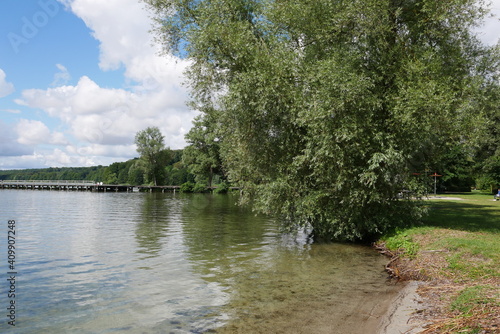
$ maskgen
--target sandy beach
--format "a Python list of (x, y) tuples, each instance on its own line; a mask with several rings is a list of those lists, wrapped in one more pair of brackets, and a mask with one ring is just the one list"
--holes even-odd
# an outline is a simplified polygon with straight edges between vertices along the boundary
[(414, 334), (419, 333), (424, 330), (425, 323), (417, 317), (414, 317), (418, 314), (421, 313), (425, 306), (422, 299), (417, 292), (419, 285), (424, 283), (413, 281), (402, 283), (406, 285), (404, 287), (399, 293), (391, 302), (390, 306), (385, 316), (384, 316), (376, 333), (379, 334), (399, 334), (403, 333), (408, 334)]

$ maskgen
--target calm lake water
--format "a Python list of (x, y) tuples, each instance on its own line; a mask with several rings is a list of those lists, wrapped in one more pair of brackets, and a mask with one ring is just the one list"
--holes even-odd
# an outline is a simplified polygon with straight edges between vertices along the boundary
[(387, 260), (367, 247), (335, 244), (309, 244), (304, 234), (290, 235), (281, 233), (277, 222), (235, 205), (236, 195), (198, 195), (147, 193), (105, 193), (23, 190), (0, 190), (0, 217), (2, 221), (0, 251), (0, 333), (10, 333), (7, 315), (9, 282), (7, 256), (7, 221), (16, 220), (16, 324), (14, 333), (201, 333), (209, 331), (232, 333), (366, 333), (366, 326), (375, 326), (386, 308), (384, 302), (398, 290), (386, 282), (383, 267)]

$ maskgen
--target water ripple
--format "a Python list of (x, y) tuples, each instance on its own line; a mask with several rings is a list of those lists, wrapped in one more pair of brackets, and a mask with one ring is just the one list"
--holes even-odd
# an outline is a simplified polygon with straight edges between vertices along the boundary
[[(357, 266), (366, 261), (371, 269), (374, 265), (365, 251), (331, 247), (312, 247), (302, 235), (282, 235), (273, 220), (256, 215), (250, 211), (234, 205), (236, 199), (229, 196), (166, 194), (65, 192), (0, 190), (0, 216), (1, 220), (16, 219), (19, 232), (18, 243), (19, 296), (16, 303), (22, 307), (15, 333), (202, 333), (225, 325), (241, 328), (237, 321), (246, 317), (257, 324), (248, 314), (263, 316), (281, 307), (287, 299), (306, 304), (296, 296), (321, 295), (325, 290), (325, 282), (333, 286), (332, 277), (338, 277), (341, 282), (353, 280), (351, 276), (341, 275), (347, 266)], [(0, 326), (0, 333), (8, 329), (4, 321)]]

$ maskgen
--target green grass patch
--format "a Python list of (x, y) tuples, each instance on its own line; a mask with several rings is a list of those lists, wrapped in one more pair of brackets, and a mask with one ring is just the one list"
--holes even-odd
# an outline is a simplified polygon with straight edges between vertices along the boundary
[[(477, 286), (468, 287), (461, 291), (459, 295), (452, 301), (450, 306), (452, 311), (459, 311), (463, 316), (467, 316), (471, 315), (472, 310), (479, 306), (486, 305), (497, 304), (494, 297), (492, 295), (494, 288), (490, 286), (479, 285)], [(498, 293), (496, 293), (496, 294), (498, 298)]]
[(462, 289), (457, 296), (443, 288), (443, 294), (448, 294), (446, 300), (450, 314), (442, 318), (431, 326), (439, 333), (483, 333), (485, 328), (490, 328), (497, 320), (500, 309), (498, 287), (500, 283), (500, 201), (493, 201), (493, 195), (476, 192), (464, 194), (448, 194), (444, 196), (459, 198), (461, 200), (432, 198), (424, 203), (429, 207), (429, 215), (424, 221), (423, 226), (397, 230), (380, 239), (385, 242), (386, 247), (393, 251), (403, 251), (402, 256), (407, 258), (402, 262), (406, 271), (411, 273), (412, 265), (414, 269), (429, 268), (426, 272), (426, 279), (433, 279), (440, 284), (451, 284)]
[(386, 247), (390, 250), (394, 252), (400, 253), (404, 253), (404, 255), (410, 258), (414, 258), (416, 256), (419, 249), (419, 245), (413, 241), (412, 234), (416, 232), (412, 230), (405, 230), (397, 229), (394, 233), (387, 237), (383, 239)]
[(474, 280), (500, 277), (500, 238), (498, 234), (477, 233), (471, 232), (459, 233), (455, 233), (451, 230), (441, 230), (440, 234), (436, 234), (436, 240), (426, 248), (433, 249), (446, 249), (449, 253), (447, 260), (449, 264), (448, 270), (456, 277), (463, 280)]
[(460, 200), (445, 200), (431, 199), (428, 203), (430, 211), (429, 215), (425, 221), (425, 225), (473, 232), (482, 231), (490, 233), (500, 233), (500, 201), (494, 201), (492, 195), (477, 192), (473, 192), (469, 194), (453, 194), (448, 196), (462, 199)]
[(449, 196), (460, 198), (462, 200), (433, 200), (429, 201), (430, 213), (424, 225), (447, 230), (439, 234), (430, 248), (446, 248), (450, 253), (448, 257), (449, 269), (457, 279), (471, 279), (475, 280), (485, 278), (500, 277), (500, 201), (494, 201), (492, 195), (478, 192), (473, 192), (469, 194), (454, 194)]
[(412, 259), (418, 256), (420, 251), (440, 251), (445, 254), (448, 265), (446, 276), (451, 277), (458, 281), (489, 279), (498, 279), (500, 275), (500, 201), (494, 201), (492, 195), (478, 192), (459, 194), (450, 194), (445, 196), (462, 199), (431, 199), (425, 203), (429, 208), (429, 215), (424, 221), (423, 226), (396, 230), (382, 237), (381, 241), (385, 242), (386, 247), (392, 251), (396, 251)]

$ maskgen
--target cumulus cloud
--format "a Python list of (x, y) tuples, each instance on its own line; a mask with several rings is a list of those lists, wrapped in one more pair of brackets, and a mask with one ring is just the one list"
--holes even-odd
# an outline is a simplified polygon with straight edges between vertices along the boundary
[(106, 1), (84, 0), (65, 0), (66, 5), (71, 9), (73, 13), (82, 19), (93, 32), (93, 36), (100, 42), (100, 67), (104, 70), (112, 70), (124, 67), (126, 78), (137, 84), (134, 88), (135, 92), (139, 93), (163, 90), (171, 100), (176, 100), (179, 105), (183, 107), (185, 99), (185, 90), (180, 86), (183, 80), (183, 73), (189, 62), (173, 57), (159, 56), (160, 47), (153, 42), (154, 38), (150, 32), (152, 24), (149, 14), (140, 1), (134, 0), (110, 0)]
[(41, 154), (37, 154), (32, 152), (31, 154), (27, 153), (28, 154), (12, 157), (3, 157), (0, 161), (0, 169), (8, 169), (29, 168), (38, 168), (46, 166), (49, 167), (44, 163), (46, 162), (45, 157)]
[(83, 156), (95, 156), (93, 157), (102, 156), (114, 158), (125, 157), (132, 158), (137, 156), (136, 149), (135, 145), (117, 145), (113, 146), (97, 144), (89, 144), (91, 145), (76, 147), (78, 146), (67, 146), (66, 151), (71, 154), (77, 154)]
[(124, 100), (126, 93), (125, 91), (116, 89), (107, 89), (101, 88), (87, 76), (81, 78), (76, 86), (62, 86), (45, 90), (35, 89), (26, 90), (22, 92), (22, 98), (16, 100), (17, 104), (43, 109), (52, 117), (57, 117), (65, 121), (71, 121), (76, 115), (100, 113), (106, 110), (113, 108), (119, 100)]
[(62, 145), (67, 144), (67, 141), (62, 133), (58, 132), (51, 132), (47, 126), (40, 121), (24, 119), (21, 119), (16, 126), (16, 130), (18, 137), (17, 141), (21, 144), (34, 146), (43, 144)]
[(151, 37), (148, 31), (151, 27), (149, 18), (142, 3), (136, 0), (109, 0), (105, 1), (85, 0), (64, 0), (63, 2), (70, 8), (73, 13), (82, 19), (85, 23), (93, 32), (93, 36), (101, 43), (100, 48), (100, 68), (107, 70), (111, 70), (118, 69), (121, 65), (126, 66), (136, 58), (146, 57), (151, 54)]
[(22, 162), (37, 162), (42, 154), (46, 157), (43, 165), (83, 165), (106, 164), (131, 158), (137, 156), (134, 139), (136, 133), (150, 126), (158, 126), (165, 137), (166, 144), (173, 149), (183, 148), (186, 144), (184, 136), (191, 127), (197, 113), (184, 105), (188, 94), (183, 82), (183, 74), (189, 62), (173, 57), (158, 56), (159, 47), (155, 46), (150, 31), (152, 22), (142, 3), (136, 0), (110, 0), (106, 1), (84, 0), (59, 0), (68, 10), (83, 20), (99, 44), (99, 67), (104, 71), (122, 69), (124, 74), (124, 86), (117, 88), (101, 87), (89, 76), (81, 76), (75, 85), (68, 85), (71, 75), (63, 64), (56, 64), (58, 70), (50, 87), (46, 89), (26, 89), (14, 102), (26, 107), (41, 110), (54, 119), (59, 121), (58, 132), (49, 129), (47, 125), (37, 121), (22, 120), (16, 125), (17, 144), (36, 148), (36, 155), (26, 155)]
[(174, 95), (178, 92), (161, 87), (157, 89), (138, 93), (121, 89), (101, 88), (88, 77), (82, 77), (76, 86), (62, 86), (45, 90), (35, 89), (23, 91), (22, 97), (15, 101), (22, 105), (46, 111), (50, 116), (58, 118), (65, 124), (73, 136), (84, 143), (91, 144), (118, 145), (128, 145), (132, 144), (136, 133), (149, 126), (158, 126), (166, 138), (166, 142), (173, 148), (180, 148), (184, 146), (184, 136), (191, 126), (191, 121), (195, 113), (190, 111), (179, 102), (179, 98)]
[(1, 69), (0, 70), (0, 98), (7, 96), (14, 92), (14, 86), (13, 84), (6, 81), (6, 76), (5, 72)]
[[(188, 109), (185, 104), (187, 92), (183, 84), (183, 74), (188, 62), (172, 57), (160, 57), (150, 35), (151, 19), (141, 3), (135, 0), (112, 0), (106, 1), (84, 0), (61, 0), (69, 10), (82, 19), (99, 42), (100, 54), (99, 65), (102, 70), (124, 69), (124, 82), (128, 85), (121, 88), (109, 88), (101, 87), (89, 77), (82, 76), (76, 85), (67, 85), (70, 78), (68, 70), (61, 64), (56, 65), (59, 70), (51, 87), (47, 89), (26, 89), (15, 102), (24, 106), (45, 111), (50, 116), (60, 120), (65, 133), (71, 138), (71, 144), (67, 144), (62, 133), (51, 133), (48, 127), (41, 122), (24, 120), (18, 124), (19, 142), (26, 145), (34, 145), (49, 140), (51, 145), (59, 145), (59, 151), (50, 152), (50, 161), (62, 163), (77, 162), (89, 164), (79, 158), (86, 157), (95, 162), (101, 159), (112, 159), (116, 161), (137, 156), (134, 141), (135, 133), (150, 126), (158, 126), (165, 136), (166, 144), (174, 149), (185, 147), (184, 136), (191, 127), (192, 119), (196, 116), (196, 112)], [(63, 153), (76, 159), (66, 159)]]
[(14, 169), (22, 167), (23, 168), (63, 167), (84, 166), (88, 167), (98, 165), (108, 165), (116, 161), (112, 159), (85, 156), (71, 153), (59, 148), (52, 148), (54, 149), (39, 150), (21, 155), (3, 157), (0, 161), (0, 169)]
[(33, 153), (33, 148), (22, 144), (17, 141), (18, 136), (12, 125), (4, 122), (0, 119), (0, 155), (3, 161), (7, 157), (16, 157), (24, 155), (28, 155)]

